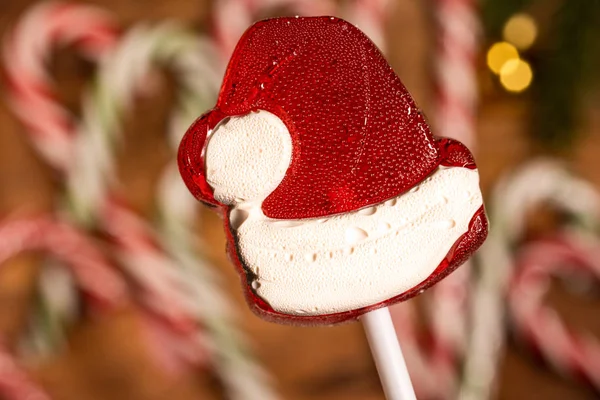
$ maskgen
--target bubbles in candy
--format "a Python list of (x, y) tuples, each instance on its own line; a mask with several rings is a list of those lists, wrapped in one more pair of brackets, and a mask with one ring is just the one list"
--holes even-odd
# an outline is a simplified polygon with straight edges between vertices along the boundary
[(333, 323), (351, 319), (373, 309), (410, 298), (436, 282), (460, 265), (485, 240), (487, 229), (475, 163), (468, 149), (454, 139), (436, 139), (407, 91), (374, 44), (355, 27), (345, 21), (330, 17), (270, 19), (256, 23), (244, 34), (232, 55), (215, 108), (199, 118), (190, 128), (181, 143), (179, 157), (181, 173), (190, 191), (202, 202), (218, 207), (225, 219), (231, 257), (239, 270), (251, 308), (266, 319), (306, 324)]

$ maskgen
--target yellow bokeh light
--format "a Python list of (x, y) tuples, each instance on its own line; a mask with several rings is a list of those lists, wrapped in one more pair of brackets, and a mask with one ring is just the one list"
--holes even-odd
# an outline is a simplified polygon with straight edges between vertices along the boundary
[(512, 60), (519, 60), (519, 55), (517, 49), (512, 44), (505, 42), (498, 42), (491, 46), (487, 54), (487, 62), (488, 66), (494, 73), (499, 74), (503, 66), (507, 61)]
[(513, 92), (521, 92), (530, 86), (533, 78), (533, 74), (530, 66), (527, 62), (520, 59), (514, 59), (506, 62), (502, 67), (500, 71), (500, 82), (506, 90)]
[(503, 36), (506, 41), (511, 43), (519, 49), (524, 50), (529, 48), (534, 42), (537, 36), (538, 32), (537, 26), (535, 21), (529, 14), (519, 13), (511, 17), (504, 26), (503, 32)]

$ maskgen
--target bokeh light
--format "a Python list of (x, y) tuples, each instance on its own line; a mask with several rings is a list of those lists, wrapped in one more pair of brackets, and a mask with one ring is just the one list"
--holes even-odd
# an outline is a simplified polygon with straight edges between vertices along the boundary
[(503, 66), (510, 60), (519, 60), (519, 55), (516, 47), (509, 43), (505, 42), (499, 42), (492, 45), (487, 54), (487, 65), (494, 73), (499, 74)]
[(538, 32), (537, 25), (534, 19), (529, 15), (524, 13), (520, 13), (512, 16), (506, 23), (503, 30), (503, 36), (506, 41), (512, 44), (517, 48), (521, 50), (525, 50), (532, 46), (536, 39)]
[(533, 79), (533, 73), (531, 67), (526, 61), (519, 59), (513, 59), (504, 63), (500, 71), (500, 82), (505, 89), (512, 92), (521, 92), (529, 87)]

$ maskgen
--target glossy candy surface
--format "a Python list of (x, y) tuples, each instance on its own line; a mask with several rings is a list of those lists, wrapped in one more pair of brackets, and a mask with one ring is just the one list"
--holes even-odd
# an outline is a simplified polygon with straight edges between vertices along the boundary
[(229, 63), (216, 106), (197, 120), (189, 129), (180, 146), (179, 160), (181, 173), (190, 191), (202, 202), (219, 207), (224, 216), (229, 240), (229, 252), (241, 275), (247, 298), (254, 311), (265, 318), (278, 321), (313, 324), (346, 321), (372, 309), (410, 298), (439, 280), (460, 265), (481, 245), (487, 234), (487, 221), (482, 208), (472, 217), (469, 230), (455, 244), (430, 277), (416, 287), (380, 303), (347, 312), (308, 317), (278, 313), (256, 294), (248, 283), (251, 274), (239, 257), (229, 223), (229, 207), (217, 202), (206, 179), (205, 155), (207, 138), (215, 127), (228, 117), (244, 115), (254, 111), (265, 110), (281, 119), (289, 131), (293, 145), (291, 163), (281, 183), (261, 204), (264, 216), (275, 219), (293, 220), (323, 217), (349, 212), (380, 203), (403, 194), (425, 179), (440, 166), (476, 169), (472, 156), (462, 144), (450, 139), (436, 139), (407, 91), (374, 44), (359, 30), (345, 21), (330, 17), (311, 18), (281, 18), (262, 21), (252, 26), (240, 40)]

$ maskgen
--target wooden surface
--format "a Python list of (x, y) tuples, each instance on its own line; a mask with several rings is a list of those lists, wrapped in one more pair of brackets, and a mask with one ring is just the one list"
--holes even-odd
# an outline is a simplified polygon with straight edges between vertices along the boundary
[[(329, 328), (301, 328), (268, 324), (256, 318), (244, 305), (237, 277), (224, 254), (225, 241), (219, 217), (205, 210), (202, 214), (206, 228), (202, 233), (212, 250), (211, 255), (226, 278), (227, 289), (238, 306), (242, 326), (251, 338), (257, 353), (266, 366), (284, 399), (382, 399), (382, 393), (360, 324), (350, 324)], [(100, 320), (84, 321), (70, 333), (70, 347), (49, 360), (42, 360), (31, 368), (35, 378), (44, 385), (56, 400), (147, 399), (218, 399), (222, 396), (213, 376), (203, 371), (183, 376), (164, 372), (144, 345), (144, 331), (135, 310), (125, 308)], [(170, 157), (163, 135), (169, 107), (173, 97), (169, 74), (160, 76), (156, 94), (139, 99), (134, 112), (127, 119), (125, 149), (119, 157), (119, 175), (127, 190), (122, 193), (141, 213), (150, 214), (153, 206), (152, 195), (158, 173)], [(36, 156), (26, 139), (23, 128), (10, 113), (4, 102), (0, 102), (0, 216), (52, 209), (60, 184), (54, 180), (52, 173)], [(477, 160), (480, 167), (483, 188), (487, 191), (502, 172), (531, 155), (526, 135), (527, 102), (486, 90), (481, 111)], [(418, 0), (399, 0), (389, 28), (391, 54), (390, 62), (426, 113), (431, 114), (431, 85), (426, 66), (432, 42), (430, 27)], [(591, 393), (545, 369), (517, 345), (512, 346), (501, 364), (500, 399), (592, 399)], [(37, 269), (37, 258), (27, 255), (6, 263), (0, 271), (0, 332), (14, 344), (24, 327)], [(100, 4), (115, 12), (125, 27), (142, 20), (156, 21), (169, 18), (185, 21), (200, 31), (207, 28), (211, 2), (196, 0), (97, 0), (88, 2)], [(52, 69), (59, 85), (62, 100), (77, 114), (82, 84), (93, 75), (94, 69), (68, 49), (63, 49), (52, 59)], [(600, 186), (600, 169), (596, 158), (600, 156), (600, 118), (591, 105), (583, 111), (586, 136), (569, 161), (574, 169)], [(549, 298), (560, 314), (571, 323), (600, 333), (597, 316), (600, 305), (597, 300), (580, 299), (557, 285)], [(0, 5), (0, 35), (4, 33), (20, 12), (35, 1), (1, 0)]]

